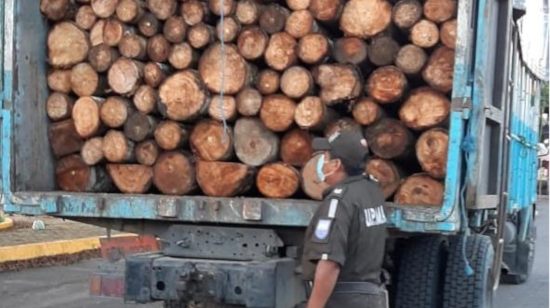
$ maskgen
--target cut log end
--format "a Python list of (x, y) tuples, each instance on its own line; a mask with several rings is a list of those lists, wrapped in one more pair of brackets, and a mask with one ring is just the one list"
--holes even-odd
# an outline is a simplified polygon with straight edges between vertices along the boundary
[(181, 10), (181, 14), (183, 18), (187, 25), (192, 26), (196, 25), (202, 22), (205, 18), (207, 14), (208, 10), (207, 6), (204, 2), (195, 0), (191, 0), (189, 1), (185, 1), (182, 6)]
[(124, 193), (135, 194), (142, 194), (147, 192), (150, 188), (152, 184), (153, 170), (151, 167), (137, 164), (107, 164), (107, 170), (114, 183), (119, 190)]
[(147, 44), (147, 54), (150, 60), (154, 62), (163, 62), (167, 61), (170, 54), (170, 42), (162, 35), (158, 34), (148, 39)]
[(159, 97), (157, 91), (149, 85), (141, 85), (137, 90), (133, 98), (133, 103), (137, 110), (144, 114), (148, 114), (152, 113), (156, 111), (156, 107), (159, 101)]
[(305, 63), (311, 65), (320, 63), (326, 60), (330, 52), (330, 43), (326, 36), (318, 33), (310, 34), (303, 36), (298, 43), (297, 50), (296, 52), (299, 59)]
[(354, 37), (345, 37), (337, 40), (336, 41), (333, 47), (333, 55), (335, 59), (338, 63), (345, 64), (361, 65), (366, 62), (368, 54), (367, 51), (367, 45), (365, 41), (361, 39)]
[(315, 21), (313, 16), (310, 11), (306, 10), (299, 10), (291, 13), (286, 21), (285, 27), (285, 31), (296, 39), (300, 39), (306, 35), (314, 32), (318, 29)]
[(445, 22), (455, 16), (457, 11), (457, 0), (427, 0), (424, 5), (424, 14), (426, 18), (434, 22), (439, 23)]
[(424, 172), (437, 179), (444, 179), (446, 174), (448, 147), (449, 138), (447, 130), (436, 128), (423, 133), (416, 144), (416, 154), (419, 162)]
[(280, 73), (270, 69), (266, 69), (259, 72), (257, 77), (257, 81), (256, 86), (260, 93), (264, 95), (274, 94), (279, 90), (280, 86)]
[(288, 34), (284, 32), (280, 32), (272, 35), (270, 38), (264, 57), (266, 62), (268, 66), (275, 70), (282, 71), (294, 64), (297, 60), (296, 48), (297, 42), (293, 37)]
[(183, 42), (186, 36), (187, 32), (187, 25), (182, 17), (177, 16), (173, 16), (168, 18), (164, 24), (163, 33), (166, 39), (171, 43), (175, 43), (175, 44)]
[(119, 54), (117, 50), (105, 44), (99, 44), (99, 45), (92, 47), (88, 55), (88, 61), (95, 70), (100, 73), (106, 72), (117, 59), (119, 58)]
[(126, 121), (132, 110), (131, 107), (130, 102), (126, 99), (119, 97), (110, 97), (102, 104), (100, 111), (100, 117), (102, 122), (107, 126), (113, 128), (117, 128), (122, 126)]
[(90, 31), (90, 42), (91, 46), (96, 46), (104, 43), (103, 37), (103, 33), (105, 22), (105, 20), (99, 20), (95, 22)]
[(71, 154), (79, 152), (84, 144), (84, 140), (80, 137), (76, 130), (74, 122), (71, 118), (60, 122), (52, 123), (49, 127), (48, 135), (52, 151), (56, 157), (60, 157)]
[(137, 22), (143, 16), (145, 3), (140, 0), (120, 0), (116, 10), (116, 15), (118, 19), (125, 23), (130, 23), (132, 24)]
[(49, 72), (47, 79), (48, 87), (53, 91), (62, 92), (60, 93), (68, 94), (72, 91), (71, 78), (72, 72), (70, 69), (66, 70), (58, 70), (54, 69)]
[(85, 96), (89, 96), (101, 94), (105, 89), (105, 85), (100, 79), (99, 75), (89, 63), (79, 63), (72, 68), (71, 75), (71, 81), (72, 89), (74, 93), (81, 97)]
[(227, 17), (223, 19), (225, 20), (222, 28), (221, 21), (216, 25), (216, 36), (220, 42), (221, 41), (227, 43), (235, 41), (241, 31), (241, 26), (239, 22), (235, 19), (231, 17)]
[[(229, 95), (237, 94), (244, 86), (248, 76), (248, 71), (247, 64), (240, 54), (239, 54), (236, 46), (232, 45), (225, 45), (225, 66), (221, 68), (221, 63), (220, 59), (222, 54), (221, 44), (217, 43), (206, 50), (203, 54), (199, 62), (199, 72), (202, 79), (209, 90), (216, 93), (221, 93), (223, 83), (223, 92)], [(223, 72), (225, 82), (222, 82), (221, 73)]]
[(131, 33), (131, 28), (117, 19), (112, 18), (105, 21), (103, 32), (103, 42), (108, 45), (113, 47), (118, 45), (126, 33)]
[(420, 73), (425, 65), (427, 59), (427, 55), (425, 51), (421, 48), (415, 45), (411, 44), (402, 47), (397, 55), (396, 61), (395, 62), (396, 66), (400, 68), (405, 74), (410, 75), (416, 75)]
[(233, 15), (236, 9), (237, 1), (235, 0), (223, 0), (220, 4), (220, 0), (208, 0), (209, 8), (211, 12), (217, 16), (221, 16), (223, 11), (224, 16), (229, 16)]
[(88, 54), (90, 46), (90, 42), (86, 33), (74, 24), (69, 22), (62, 22), (54, 25), (53, 29), (49, 32), (47, 42), (48, 50), (49, 64), (56, 68), (69, 68), (76, 64), (85, 60)]
[(252, 25), (257, 23), (260, 17), (260, 6), (253, 0), (242, 0), (238, 1), (235, 14), (235, 19), (244, 25)]
[(154, 16), (160, 20), (166, 20), (174, 14), (177, 8), (177, 4), (176, 0), (147, 0), (147, 5), (150, 11)]
[(451, 104), (448, 98), (439, 92), (427, 87), (423, 87), (414, 90), (407, 99), (399, 111), (399, 116), (401, 120), (406, 126), (415, 130), (421, 130), (437, 126), (443, 124), (448, 118), (450, 112)]
[(213, 119), (220, 122), (227, 121), (231, 122), (235, 120), (237, 116), (237, 104), (235, 98), (231, 96), (224, 96), (222, 101), (221, 96), (217, 95), (212, 98), (208, 111), (209, 116)]
[(410, 154), (415, 141), (411, 132), (398, 120), (388, 118), (384, 118), (370, 126), (366, 129), (365, 134), (371, 151), (377, 156), (384, 159), (407, 158)]
[(373, 99), (369, 98), (363, 98), (355, 103), (353, 107), (352, 112), (355, 121), (361, 125), (367, 126), (370, 125), (384, 117), (384, 111)]
[(277, 135), (265, 127), (265, 126), (259, 119), (243, 117), (237, 120), (234, 130), (235, 142), (235, 148), (236, 154), (240, 161), (251, 166), (260, 166), (273, 161), (276, 159), (279, 152), (279, 139)]
[(192, 47), (197, 49), (201, 49), (207, 46), (214, 40), (215, 34), (214, 29), (210, 26), (203, 23), (199, 23), (189, 29), (187, 40)]
[(361, 130), (361, 126), (351, 118), (344, 117), (333, 121), (331, 122), (325, 127), (324, 132), (324, 137), (329, 138), (338, 132), (345, 131), (360, 132)]
[(190, 137), (190, 143), (193, 153), (200, 159), (208, 161), (222, 161), (230, 159), (233, 153), (233, 134), (231, 129), (224, 129), (223, 124), (212, 120), (203, 120), (195, 126)]
[(411, 35), (410, 33), (412, 43), (420, 47), (425, 48), (430, 48), (436, 45), (439, 41), (439, 29), (436, 24), (428, 20), (422, 20), (414, 25), (411, 30)]
[(143, 71), (143, 64), (139, 62), (125, 58), (121, 58), (114, 63), (111, 67), (108, 72), (108, 81), (110, 86), (113, 91), (119, 94), (124, 95), (131, 95), (136, 91), (140, 84), (142, 79)]
[(124, 125), (124, 134), (131, 140), (135, 142), (140, 142), (152, 137), (157, 123), (156, 119), (148, 115), (136, 112), (130, 115), (128, 119)]
[(394, 195), (399, 186), (401, 182), (401, 173), (398, 167), (392, 161), (388, 160), (374, 158), (368, 161), (366, 168), (366, 172), (370, 175), (377, 179), (384, 196), (386, 200), (387, 199)]
[(251, 87), (247, 87), (240, 91), (236, 98), (236, 107), (239, 114), (243, 116), (256, 116), (260, 111), (262, 105), (263, 97), (259, 91)]
[(455, 54), (453, 50), (444, 46), (441, 46), (432, 53), (422, 73), (423, 78), (431, 87), (444, 93), (448, 93), (452, 90), (454, 69), (454, 64)]
[(394, 24), (399, 28), (404, 29), (409, 29), (414, 25), (422, 18), (423, 10), (423, 6), (419, 1), (415, 0), (400, 0), (393, 8), (392, 19)]
[(322, 64), (314, 72), (314, 76), (317, 83), (321, 89), (319, 95), (319, 96), (324, 103), (330, 106), (359, 97), (362, 87), (362, 79), (359, 73), (355, 67), (350, 65), (330, 64)]
[(253, 167), (238, 163), (237, 163), (202, 161), (198, 160), (196, 165), (197, 181), (205, 195), (216, 197), (233, 197), (247, 192), (253, 185), (255, 171)]
[(160, 153), (160, 149), (159, 148), (155, 141), (151, 140), (147, 140), (137, 144), (135, 150), (136, 159), (139, 164), (147, 166), (153, 166), (155, 163)]
[(416, 174), (407, 178), (406, 178), (397, 191), (394, 199), (396, 203), (407, 205), (441, 206), (443, 202), (444, 192), (444, 185), (440, 182), (424, 174)]
[(269, 40), (269, 36), (259, 27), (254, 26), (243, 30), (239, 36), (237, 43), (238, 48), (239, 52), (245, 59), (250, 60), (254, 60), (259, 58), (263, 56)]
[(172, 195), (184, 195), (192, 191), (196, 186), (196, 181), (195, 170), (191, 160), (187, 154), (172, 151), (174, 152), (167, 152), (160, 155), (153, 168), (153, 183), (163, 194)]
[(146, 13), (139, 19), (138, 24), (138, 28), (141, 33), (142, 34), (147, 37), (152, 37), (158, 33), (160, 29), (160, 22), (153, 14), (149, 13)]
[(121, 163), (130, 162), (134, 161), (134, 143), (125, 136), (122, 132), (114, 130), (109, 130), (104, 137), (103, 144), (103, 150), (105, 158), (110, 162), (117, 163)]
[(311, 1), (312, 0), (287, 0), (285, 1), (288, 7), (289, 8), (294, 11), (303, 10), (305, 10), (309, 8)]
[(337, 118), (337, 114), (333, 110), (328, 108), (322, 101), (319, 97), (313, 96), (308, 96), (303, 99), (298, 105), (296, 109), (294, 118), (297, 125), (303, 129), (316, 130), (320, 130), (324, 129), (327, 124)]
[(338, 20), (342, 12), (343, 6), (343, 1), (337, 0), (325, 0), (327, 1), (319, 0), (311, 0), (308, 8), (311, 12), (315, 19), (327, 23), (332, 23)]
[(352, 0), (347, 2), (343, 10), (340, 20), (340, 28), (346, 36), (353, 36), (361, 38), (370, 38), (384, 31), (391, 25), (392, 7), (388, 1), (382, 0)]
[(69, 15), (72, 8), (72, 2), (69, 0), (40, 0), (40, 10), (48, 20), (55, 21), (59, 21), (65, 19)]
[(280, 156), (283, 162), (296, 167), (300, 167), (304, 166), (311, 157), (313, 153), (312, 143), (312, 139), (310, 134), (306, 131), (301, 129), (293, 129), (285, 134), (281, 141)]
[(158, 87), (164, 80), (165, 78), (171, 71), (169, 67), (161, 63), (149, 62), (144, 67), (143, 74), (143, 78), (146, 84), (154, 88)]
[(369, 47), (368, 57), (371, 63), (377, 66), (384, 66), (393, 64), (400, 49), (399, 44), (389, 36), (380, 36), (373, 38), (371, 43)]
[(158, 124), (154, 132), (154, 136), (155, 140), (159, 147), (165, 150), (174, 150), (182, 147), (188, 143), (190, 134), (188, 129), (187, 129), (181, 124), (177, 122), (167, 120), (169, 121), (164, 121)]
[(180, 70), (190, 68), (195, 66), (198, 61), (199, 56), (197, 52), (187, 43), (180, 43), (178, 44), (172, 45), (169, 56), (168, 60), (172, 66), (176, 69)]
[(200, 78), (196, 72), (189, 70), (185, 70), (174, 74), (167, 78), (159, 88), (159, 94), (161, 101), (161, 105), (165, 110), (166, 116), (170, 119), (178, 121), (183, 121), (190, 120), (198, 116), (204, 110), (207, 103), (207, 92)]
[(394, 66), (386, 66), (377, 69), (370, 75), (365, 88), (365, 92), (377, 101), (381, 103), (392, 103), (400, 99), (403, 95), (407, 87), (407, 79), (401, 70)]
[(137, 34), (132, 33), (123, 37), (120, 42), (118, 47), (121, 55), (128, 58), (133, 59), (144, 60), (147, 55), (147, 39)]
[(75, 21), (75, 22), (77, 26), (84, 30), (88, 30), (92, 28), (95, 23), (97, 19), (97, 17), (94, 12), (91, 6), (87, 5), (82, 5), (78, 10), (76, 14)]
[(100, 163), (104, 160), (103, 145), (103, 137), (95, 137), (87, 140), (84, 144), (81, 151), (81, 156), (83, 161), (88, 165), (92, 166)]
[(300, 98), (304, 96), (313, 92), (314, 86), (313, 78), (310, 71), (300, 66), (293, 66), (284, 71), (281, 78), (281, 89), (284, 94), (291, 98)]
[(71, 116), (74, 103), (74, 100), (67, 95), (63, 93), (58, 92), (54, 92), (47, 98), (46, 108), (47, 114), (49, 118), (53, 121), (58, 121), (70, 118)]
[(455, 49), (456, 44), (457, 26), (457, 21), (458, 20), (454, 19), (446, 22), (442, 24), (440, 31), (440, 37), (443, 44), (447, 47), (453, 49)]
[(261, 28), (265, 30), (269, 34), (273, 34), (284, 30), (287, 19), (290, 14), (289, 10), (284, 7), (277, 4), (271, 4), (264, 8), (259, 20), (259, 24)]
[(300, 184), (300, 179), (298, 171), (291, 166), (283, 163), (274, 163), (262, 167), (258, 173), (256, 181), (256, 185), (261, 194), (269, 198), (275, 198), (282, 199), (291, 197), (298, 191)]
[(116, 11), (119, 0), (91, 0), (91, 5), (94, 12), (99, 18), (108, 18), (112, 16)]
[(294, 115), (296, 107), (296, 103), (289, 97), (282, 95), (270, 95), (272, 96), (265, 97), (263, 101), (260, 113), (260, 117), (265, 126), (271, 130), (277, 132), (282, 132), (288, 130), (294, 122)]
[(100, 107), (104, 100), (96, 98), (90, 97), (82, 97), (75, 102), (72, 113), (76, 129), (79, 135), (84, 138), (88, 138), (93, 136), (99, 132), (101, 127), (100, 114)]

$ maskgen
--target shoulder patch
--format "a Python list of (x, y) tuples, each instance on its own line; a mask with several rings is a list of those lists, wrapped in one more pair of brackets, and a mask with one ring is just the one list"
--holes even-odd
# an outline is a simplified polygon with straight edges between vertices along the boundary
[(385, 214), (383, 205), (379, 205), (381, 206), (370, 208), (364, 209), (365, 220), (366, 224), (367, 227), (371, 227), (381, 225), (386, 223), (387, 222)]
[(313, 238), (314, 242), (321, 242), (321, 243), (326, 241), (330, 233), (332, 223), (332, 219), (319, 219), (316, 226), (314, 231)]

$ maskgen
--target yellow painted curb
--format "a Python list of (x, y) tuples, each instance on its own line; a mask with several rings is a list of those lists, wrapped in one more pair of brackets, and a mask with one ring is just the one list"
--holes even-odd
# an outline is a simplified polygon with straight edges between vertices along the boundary
[(3, 222), (0, 223), (0, 230), (5, 230), (11, 228), (13, 225), (13, 221), (9, 218), (5, 217)]
[(20, 261), (33, 259), (43, 257), (53, 256), (67, 254), (73, 254), (89, 250), (100, 249), (100, 242), (99, 237), (94, 237), (92, 238), (88, 238), (39, 243), (19, 245), (14, 246), (0, 247), (0, 263), (12, 261)]

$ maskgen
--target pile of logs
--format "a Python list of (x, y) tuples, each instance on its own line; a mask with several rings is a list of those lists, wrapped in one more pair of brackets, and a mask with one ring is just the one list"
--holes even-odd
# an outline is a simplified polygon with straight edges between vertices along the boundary
[(316, 155), (310, 146), (313, 136), (327, 136), (339, 130), (362, 130), (373, 154), (365, 170), (378, 179), (387, 199), (406, 204), (438, 205), (442, 203), (446, 170), (448, 135), (447, 131), (453, 75), (457, 0), (156, 0), (40, 0), (40, 10), (50, 22), (47, 44), (50, 69), (47, 79), (51, 93), (45, 104), (50, 121), (49, 134), (52, 151), (57, 159), (56, 176), (61, 190), (87, 192), (159, 193), (173, 195), (200, 194), (219, 197), (260, 196), (271, 198), (320, 198), (326, 184), (317, 182), (315, 172)]

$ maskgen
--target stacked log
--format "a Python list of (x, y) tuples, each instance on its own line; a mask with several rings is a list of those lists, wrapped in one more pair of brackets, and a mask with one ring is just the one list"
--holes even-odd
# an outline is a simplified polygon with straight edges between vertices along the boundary
[(53, 154), (58, 160), (56, 174), (59, 187), (68, 191), (111, 192), (114, 185), (119, 192), (135, 194), (155, 192), (172, 195), (201, 194), (214, 197), (261, 196), (268, 198), (309, 198), (319, 200), (328, 185), (318, 180), (315, 169), (319, 153), (314, 153), (310, 143), (314, 137), (331, 135), (340, 130), (362, 131), (370, 147), (371, 157), (366, 164), (366, 173), (377, 179), (386, 198), (403, 204), (440, 205), (443, 197), (449, 139), (448, 128), (457, 31), (457, 0), (297, 0), (275, 1), (241, 0), (95, 0), (89, 1), (41, 0), (39, 8), (51, 24), (46, 46), (50, 68), (46, 79), (51, 92), (44, 104), (51, 123), (48, 133)]

